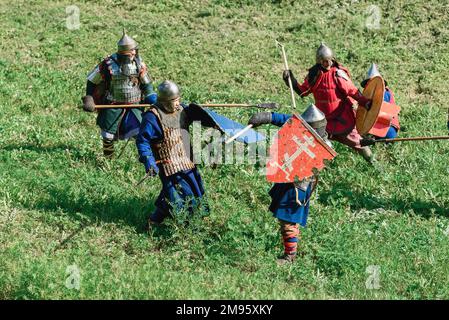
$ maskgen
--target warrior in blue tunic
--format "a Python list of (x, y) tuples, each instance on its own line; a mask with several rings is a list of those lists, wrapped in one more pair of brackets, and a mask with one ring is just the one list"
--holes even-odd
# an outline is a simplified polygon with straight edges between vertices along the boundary
[[(294, 183), (275, 183), (269, 193), (272, 200), (269, 209), (279, 221), (280, 225), (280, 230), (284, 247), (284, 254), (278, 261), (279, 265), (289, 262), (293, 262), (297, 254), (298, 244), (300, 237), (299, 224), (302, 228), (306, 226), (309, 210), (309, 203), (311, 195), (317, 184), (317, 177), (313, 176), (300, 182)], [(331, 145), (327, 137), (326, 128), (327, 122), (325, 116), (316, 106), (311, 104), (301, 116), (329, 145)], [(254, 114), (248, 122), (255, 127), (264, 124), (272, 124), (281, 127), (292, 115), (276, 113), (263, 112)]]
[[(123, 35), (117, 44), (118, 48), (117, 52), (107, 57), (90, 72), (87, 78), (86, 91), (86, 95), (83, 99), (83, 110), (90, 112), (95, 111), (95, 104), (103, 104), (112, 105), (127, 104), (131, 105), (143, 102), (153, 104), (156, 100), (157, 95), (153, 90), (151, 79), (147, 71), (147, 67), (141, 60), (138, 54), (138, 44), (123, 31)], [(142, 118), (142, 108), (136, 108), (128, 109), (120, 108), (109, 108), (98, 111), (97, 124), (100, 128), (103, 142), (103, 152), (106, 158), (111, 158), (114, 153), (114, 142), (118, 140), (128, 139), (137, 135)]]
[(197, 105), (191, 104), (187, 106), (180, 103), (180, 94), (178, 86), (170, 81), (165, 81), (158, 86), (158, 95), (155, 107), (144, 113), (140, 131), (136, 139), (136, 143), (139, 155), (139, 161), (144, 164), (146, 172), (152, 176), (159, 175), (162, 183), (162, 189), (155, 203), (156, 208), (149, 218), (149, 224), (159, 224), (167, 217), (185, 210), (190, 214), (197, 210), (209, 211), (203, 198), (205, 192), (200, 174), (192, 160), (190, 143), (189, 126), (193, 121), (201, 121), (202, 125), (209, 127), (216, 126)]

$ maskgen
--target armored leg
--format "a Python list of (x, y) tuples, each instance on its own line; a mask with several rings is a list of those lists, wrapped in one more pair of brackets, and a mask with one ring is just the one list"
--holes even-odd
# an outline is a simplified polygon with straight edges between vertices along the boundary
[(280, 227), (284, 249), (284, 253), (282, 257), (278, 260), (278, 264), (281, 265), (291, 262), (295, 260), (297, 254), (297, 250), (300, 233), (298, 224), (294, 223), (287, 222), (280, 219)]
[(105, 157), (105, 158), (109, 159), (113, 157), (114, 151), (114, 141), (110, 139), (103, 138), (103, 153)]
[(372, 152), (370, 148), (368, 147), (364, 147), (360, 149), (359, 148), (358, 152), (367, 162), (372, 163), (374, 162), (374, 157)]
[(148, 220), (147, 227), (147, 231), (149, 232), (155, 227), (160, 225), (166, 218), (170, 216), (170, 214), (166, 212), (161, 209), (156, 207), (155, 211), (151, 214)]
[(350, 147), (364, 158), (367, 162), (372, 163), (374, 162), (374, 157), (372, 152), (370, 148), (366, 146), (367, 147), (363, 147), (359, 144), (362, 139), (362, 138), (356, 130), (355, 127), (349, 134), (345, 135), (335, 135), (331, 136), (331, 139), (337, 141)]

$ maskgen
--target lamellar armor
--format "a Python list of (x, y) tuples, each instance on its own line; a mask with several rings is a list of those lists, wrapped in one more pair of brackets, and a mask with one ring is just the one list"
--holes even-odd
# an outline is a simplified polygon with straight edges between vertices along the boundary
[(120, 55), (115, 53), (107, 58), (89, 74), (87, 80), (97, 85), (104, 79), (108, 80), (105, 95), (106, 103), (117, 104), (133, 104), (139, 102), (142, 98), (142, 91), (141, 86), (151, 83), (145, 66), (138, 58), (135, 60), (130, 60), (126, 55)]
[(156, 160), (166, 176), (172, 175), (180, 171), (193, 169), (195, 166), (190, 157), (190, 139), (188, 129), (190, 121), (184, 108), (182, 107), (172, 113), (165, 113), (160, 107), (149, 110), (156, 115), (161, 125), (163, 132), (163, 140), (152, 144), (151, 146)]

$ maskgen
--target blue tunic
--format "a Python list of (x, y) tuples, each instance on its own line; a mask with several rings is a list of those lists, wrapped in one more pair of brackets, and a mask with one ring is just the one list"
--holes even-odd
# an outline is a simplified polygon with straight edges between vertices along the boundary
[[(392, 139), (397, 137), (398, 130), (392, 124), (384, 137), (378, 137), (375, 139)], [(384, 94), (384, 99), (382, 99), (386, 102), (390, 102), (392, 97), (391, 93), (387, 87)]]
[[(305, 191), (295, 187), (293, 183), (275, 183), (269, 192), (272, 199), (269, 209), (277, 219), (293, 223), (298, 223), (304, 227), (306, 226), (309, 210), (309, 201), (307, 201), (310, 198), (312, 190), (312, 183), (309, 183)], [(291, 115), (276, 113), (272, 113), (272, 124), (281, 127), (291, 116)], [(296, 202), (296, 192), (298, 192), (298, 200), (303, 204), (307, 202), (306, 205), (300, 205)]]
[[(159, 176), (162, 183), (162, 189), (155, 203), (156, 209), (150, 218), (152, 221), (160, 222), (171, 213), (176, 214), (183, 210), (187, 210), (191, 214), (199, 205), (205, 205), (204, 209), (208, 211), (207, 204), (200, 201), (205, 192), (201, 177), (196, 167), (192, 169), (180, 171), (167, 177), (162, 170), (159, 170)], [(150, 145), (155, 142), (159, 142), (164, 139), (163, 130), (158, 119), (153, 112), (144, 112), (143, 118), (139, 133), (136, 139), (136, 144), (141, 161), (147, 166), (155, 166), (156, 162)], [(182, 106), (187, 110), (189, 121), (201, 120), (193, 112), (189, 112), (189, 107)]]

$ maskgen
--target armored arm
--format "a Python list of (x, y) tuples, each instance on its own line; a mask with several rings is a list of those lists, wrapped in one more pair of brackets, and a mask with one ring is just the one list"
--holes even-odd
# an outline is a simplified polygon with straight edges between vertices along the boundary
[(283, 126), (291, 117), (293, 115), (278, 113), (272, 113), (272, 117), (271, 124), (272, 124), (279, 127)]
[(86, 95), (82, 98), (83, 104), (83, 110), (87, 111), (88, 112), (93, 112), (95, 109), (95, 104), (93, 96), (94, 98), (96, 88), (103, 80), (100, 69), (100, 65), (98, 65), (88, 74), (87, 78), (86, 87)]
[(346, 72), (341, 69), (338, 69), (336, 73), (336, 77), (337, 85), (338, 89), (346, 96), (352, 97), (352, 98), (356, 100), (359, 104), (360, 105), (369, 109), (371, 101), (367, 98), (363, 96), (361, 92), (358, 89), (352, 82)]
[(140, 65), (139, 79), (140, 81), (140, 88), (144, 97), (144, 103), (151, 104), (155, 104), (157, 100), (157, 95), (154, 90), (152, 83), (152, 80), (148, 72), (146, 65), (142, 62), (139, 61)]
[(161, 140), (163, 136), (162, 130), (154, 114), (150, 112), (144, 113), (142, 122), (139, 133), (136, 138), (136, 145), (138, 152), (139, 156), (139, 160), (145, 167), (146, 173), (151, 171), (153, 176), (159, 172), (153, 152), (151, 148), (151, 142), (157, 140)]
[(254, 128), (263, 124), (272, 124), (279, 127), (283, 126), (286, 121), (291, 118), (291, 115), (279, 113), (271, 112), (260, 112), (252, 115), (252, 116), (247, 123), (253, 125)]

